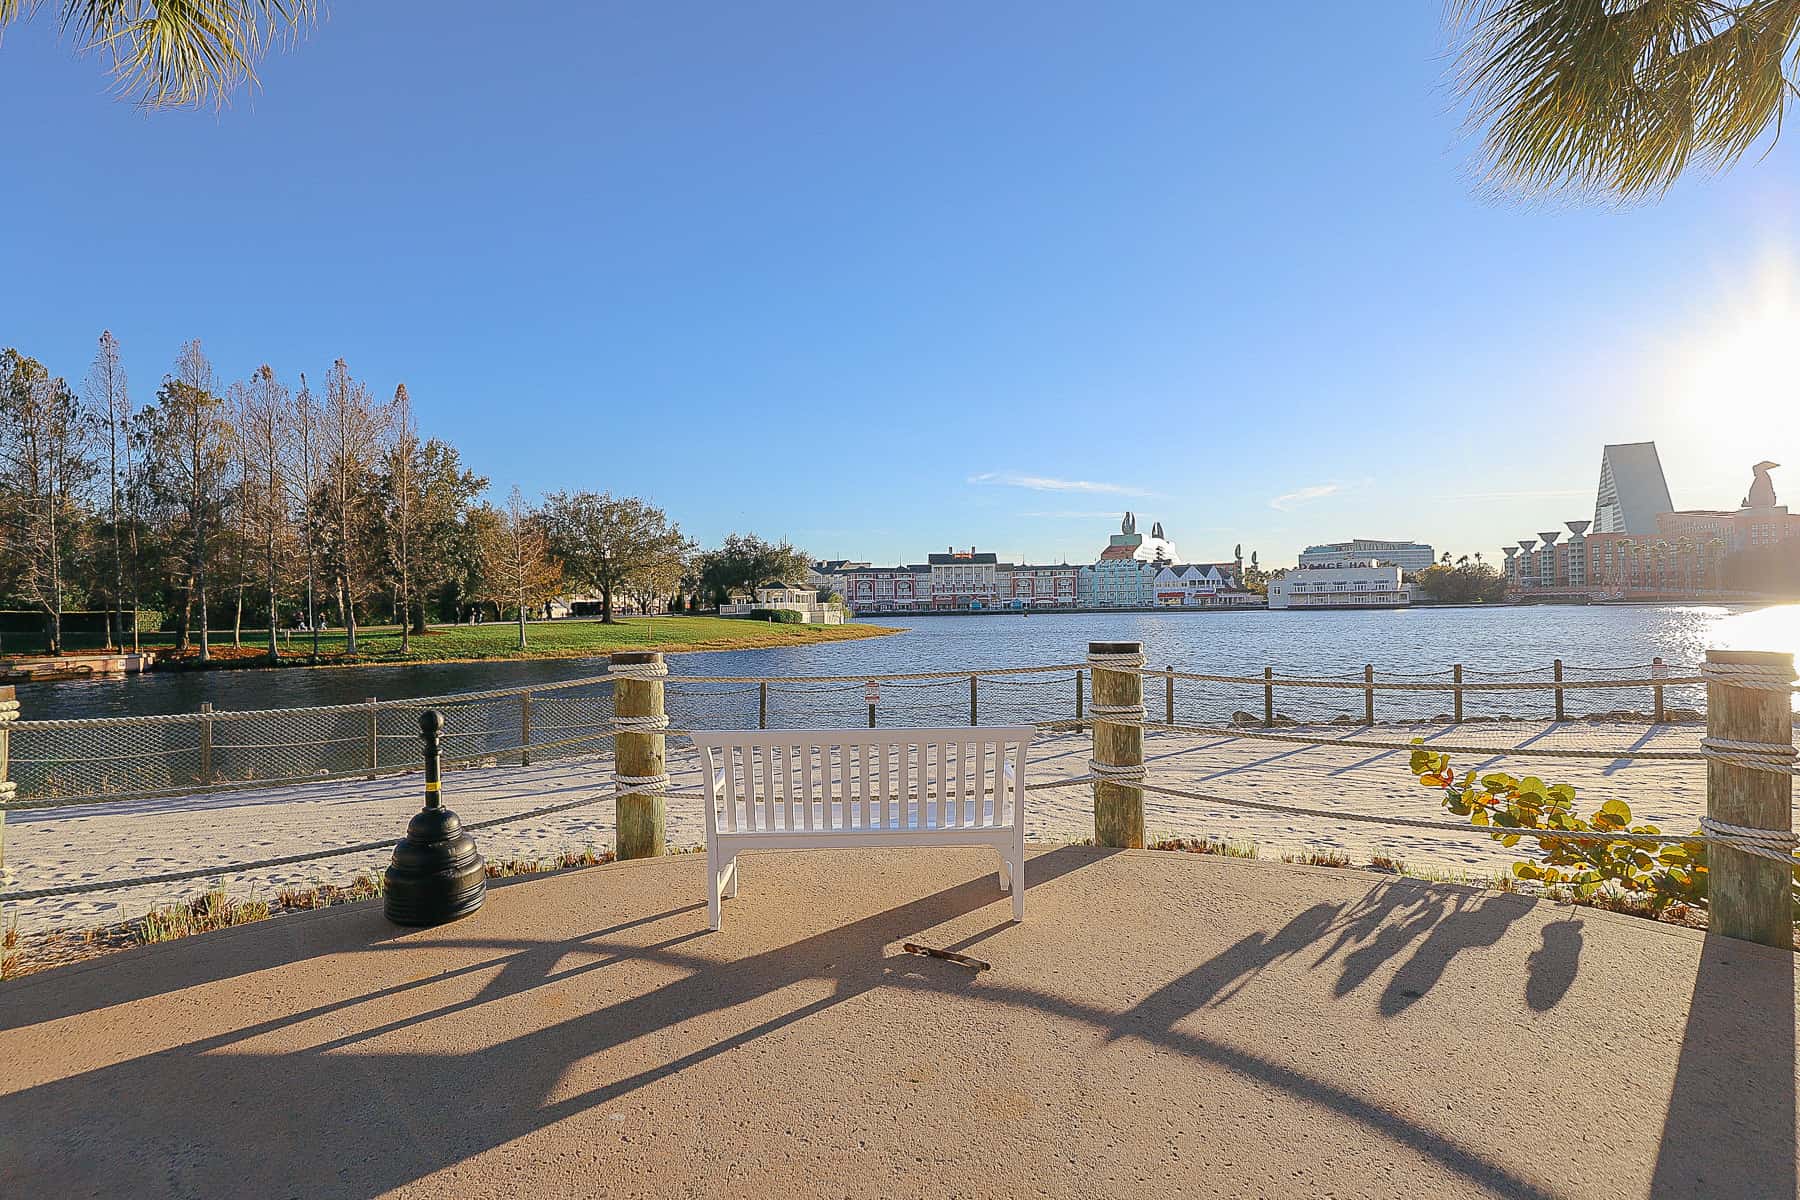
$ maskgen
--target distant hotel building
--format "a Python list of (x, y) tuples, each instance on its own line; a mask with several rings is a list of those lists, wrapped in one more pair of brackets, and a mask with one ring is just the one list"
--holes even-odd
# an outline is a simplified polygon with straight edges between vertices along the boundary
[(1504, 548), (1504, 573), (1510, 592), (1522, 598), (1565, 596), (1571, 598), (1621, 599), (1660, 596), (1703, 597), (1725, 594), (1725, 555), (1800, 538), (1800, 518), (1778, 503), (1769, 472), (1779, 464), (1764, 461), (1754, 466), (1751, 486), (1737, 510), (1674, 510), (1653, 442), (1605, 446), (1593, 520), (1565, 521), (1568, 539), (1562, 540), (1563, 530), (1544, 531)]
[(1077, 601), (1082, 607), (1103, 608), (1147, 608), (1155, 605), (1157, 574), (1178, 559), (1176, 548), (1165, 536), (1160, 522), (1154, 523), (1149, 536), (1137, 532), (1135, 514), (1126, 512), (1119, 533), (1110, 536), (1109, 543), (1094, 564), (1080, 568), (1077, 579)]
[(1299, 556), (1299, 566), (1304, 567), (1350, 565), (1361, 563), (1391, 564), (1400, 567), (1403, 572), (1416, 572), (1431, 566), (1436, 561), (1432, 545), (1408, 541), (1393, 541), (1359, 538), (1350, 541), (1309, 546)]
[(1263, 603), (1263, 599), (1244, 587), (1240, 559), (1230, 563), (1174, 564), (1163, 567), (1155, 578), (1155, 604), (1160, 608), (1256, 607)]
[(814, 563), (809, 582), (841, 591), (854, 611), (876, 613), (1017, 610), (1036, 608), (1075, 608), (1238, 607), (1259, 605), (1262, 599), (1244, 588), (1241, 546), (1233, 562), (1181, 564), (1158, 522), (1147, 536), (1137, 531), (1135, 514), (1128, 513), (1097, 561), (1087, 566), (1014, 564), (1000, 561), (995, 553), (951, 548), (929, 555), (925, 563), (884, 568), (845, 559)]
[(1076, 606), (1076, 568), (1070, 565), (1038, 565), (1003, 563), (991, 552), (979, 552), (972, 546), (966, 553), (947, 548), (945, 553), (928, 555), (928, 563), (893, 567), (876, 567), (866, 564), (849, 564), (839, 573), (828, 575), (855, 611), (886, 612), (937, 611), (982, 611), (1008, 608)]
[(1391, 608), (1408, 606), (1412, 602), (1414, 585), (1402, 582), (1402, 567), (1391, 563), (1379, 564), (1367, 560), (1360, 562), (1323, 565), (1302, 565), (1268, 582), (1268, 607), (1272, 609), (1307, 608), (1316, 609)]

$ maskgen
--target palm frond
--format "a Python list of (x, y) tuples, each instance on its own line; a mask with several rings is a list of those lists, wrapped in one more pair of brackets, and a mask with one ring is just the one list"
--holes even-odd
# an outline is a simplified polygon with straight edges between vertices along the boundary
[[(318, 20), (319, 0), (57, 0), (60, 29), (75, 38), (83, 51), (97, 51), (109, 59), (116, 89), (146, 107), (221, 105), (238, 87), (256, 84), (255, 66), (270, 50), (308, 29)], [(44, 8), (46, 0), (0, 0), (0, 28)]]
[(1450, 23), (1459, 45), (1458, 78), (1489, 182), (1503, 192), (1531, 196), (1566, 192), (1631, 201), (1660, 194), (1691, 167), (1716, 170), (1735, 162), (1762, 140), (1778, 137), (1787, 104), (1800, 96), (1800, 0), (1451, 0)]

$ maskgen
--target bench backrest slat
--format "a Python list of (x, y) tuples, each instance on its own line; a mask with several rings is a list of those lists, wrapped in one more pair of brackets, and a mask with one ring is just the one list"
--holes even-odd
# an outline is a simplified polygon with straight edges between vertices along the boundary
[(1025, 726), (943, 729), (701, 731), (693, 735), (708, 778), (720, 781), (707, 818), (709, 829), (750, 833), (779, 830), (838, 831), (861, 829), (948, 829), (1010, 826), (1022, 810), (1020, 787), (1026, 750), (1034, 731)]

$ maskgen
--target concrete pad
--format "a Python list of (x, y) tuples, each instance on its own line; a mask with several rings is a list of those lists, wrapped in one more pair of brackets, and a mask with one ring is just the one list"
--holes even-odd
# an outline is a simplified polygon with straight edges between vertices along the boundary
[[(1361, 873), (1177, 854), (1060, 847), (1031, 856), (1026, 923), (1010, 924), (989, 857), (974, 851), (813, 852), (749, 856), (722, 933), (706, 933), (700, 858), (682, 855), (496, 885), (484, 910), (450, 927), (399, 933), (372, 904), (309, 913), (106, 958), (0, 986), (0, 1174), (7, 1195), (30, 1196), (1095, 1196), (1795, 1196), (1794, 955), (1616, 915)], [(992, 963), (986, 972), (899, 952), (904, 939), (962, 951)]]

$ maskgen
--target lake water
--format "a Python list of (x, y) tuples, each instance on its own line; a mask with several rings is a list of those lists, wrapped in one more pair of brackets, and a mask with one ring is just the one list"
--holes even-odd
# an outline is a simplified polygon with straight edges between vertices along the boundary
[[(1284, 676), (1354, 675), (1372, 663), (1382, 675), (1431, 677), (1461, 662), (1470, 677), (1548, 670), (1552, 659), (1563, 658), (1573, 680), (1617, 669), (1630, 675), (1659, 655), (1674, 668), (1699, 663), (1709, 644), (1800, 652), (1800, 605), (1751, 610), (1699, 605), (1664, 606), (1551, 606), (1327, 612), (1147, 613), (1078, 613), (1017, 616), (884, 618), (877, 623), (906, 630), (892, 637), (794, 648), (674, 655), (670, 663), (675, 674), (788, 676), (948, 670), (1078, 661), (1090, 640), (1143, 641), (1150, 664), (1218, 674), (1258, 674), (1268, 665)], [(604, 671), (604, 659), (563, 660), (381, 667), (158, 673), (128, 679), (34, 685), (21, 688), (25, 719), (193, 712), (203, 700), (225, 710), (350, 703), (372, 696), (399, 699), (578, 678)], [(1362, 711), (1359, 692), (1316, 692), (1292, 699), (1304, 718)], [(1381, 699), (1384, 716), (1443, 709), (1448, 701), (1436, 695), (1387, 693)], [(1645, 706), (1642, 697), (1621, 697), (1607, 689), (1584, 698), (1580, 711)], [(1260, 708), (1260, 689), (1229, 689), (1207, 707)], [(965, 683), (944, 686), (946, 714), (967, 704)], [(1519, 713), (1545, 706), (1519, 703), (1499, 706)], [(1008, 685), (991, 685), (996, 704)], [(1470, 712), (1483, 710), (1472, 695)]]

